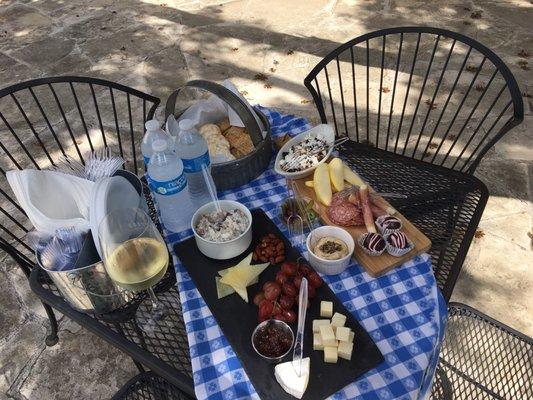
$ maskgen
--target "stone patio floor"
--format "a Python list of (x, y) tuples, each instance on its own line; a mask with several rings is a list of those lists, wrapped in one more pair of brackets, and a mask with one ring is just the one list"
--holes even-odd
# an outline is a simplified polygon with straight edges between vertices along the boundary
[[(338, 45), (360, 34), (385, 27), (407, 25), (431, 25), (458, 31), (477, 39), (501, 56), (516, 77), (524, 96), (526, 118), (524, 123), (509, 133), (485, 158), (475, 174), (489, 186), (491, 196), (454, 292), (453, 300), (467, 303), (533, 337), (533, 253), (532, 249), (533, 185), (533, 79), (527, 53), (533, 54), (533, 2), (521, 0), (480, 1), (308, 0), (238, 0), (234, 1), (110, 0), (0, 0), (0, 81), (2, 87), (31, 78), (54, 75), (86, 75), (105, 78), (138, 88), (165, 99), (171, 90), (194, 78), (214, 80), (231, 79), (250, 101), (309, 117), (316, 123), (317, 117), (302, 79), (321, 58)], [(131, 360), (70, 321), (62, 318), (59, 344), (49, 349), (43, 344), (48, 322), (40, 304), (30, 292), (25, 278), (11, 260), (2, 255), (0, 270), (0, 399), (107, 399), (137, 371)], [(259, 73), (266, 74), (269, 84), (254, 78)], [(481, 18), (471, 18), (475, 11), (480, 11)]]

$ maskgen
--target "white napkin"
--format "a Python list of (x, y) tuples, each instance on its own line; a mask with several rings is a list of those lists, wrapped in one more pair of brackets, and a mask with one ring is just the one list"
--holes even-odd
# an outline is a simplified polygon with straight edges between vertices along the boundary
[[(226, 117), (229, 118), (230, 125), (240, 127), (244, 127), (243, 122), (237, 114), (226, 102), (215, 95), (211, 95), (207, 99), (199, 101), (189, 107), (179, 118), (179, 120), (186, 119), (191, 119), (198, 129), (205, 124), (211, 123), (215, 124)], [(230, 80), (224, 80), (222, 85), (235, 94), (243, 101), (258, 123), (264, 138), (266, 135), (265, 127), (257, 115), (253, 108), (232, 83)]]
[(80, 231), (86, 231), (90, 229), (89, 216), (89, 208), (91, 193), (94, 183), (85, 179), (55, 171), (37, 170), (15, 170), (7, 172), (6, 177), (18, 201), (36, 230), (54, 235), (56, 229), (73, 226)]

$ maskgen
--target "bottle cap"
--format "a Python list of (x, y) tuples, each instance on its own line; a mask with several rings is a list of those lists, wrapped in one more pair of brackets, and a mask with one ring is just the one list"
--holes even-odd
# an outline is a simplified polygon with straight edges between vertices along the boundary
[(166, 140), (155, 140), (152, 144), (152, 148), (154, 152), (161, 152), (166, 150), (168, 146), (168, 144)]
[(151, 131), (159, 129), (160, 127), (159, 121), (155, 119), (150, 120), (146, 121), (145, 126), (146, 130)]
[(194, 125), (191, 119), (184, 119), (179, 122), (179, 128), (182, 130), (189, 130), (193, 129)]

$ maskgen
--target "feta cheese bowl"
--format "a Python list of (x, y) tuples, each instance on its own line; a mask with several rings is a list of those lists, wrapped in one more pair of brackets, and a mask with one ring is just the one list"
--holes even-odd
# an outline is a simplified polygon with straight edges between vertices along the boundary
[(208, 203), (199, 208), (194, 214), (191, 221), (191, 227), (193, 231), (196, 243), (200, 252), (206, 256), (214, 259), (223, 260), (235, 257), (243, 253), (250, 246), (252, 239), (252, 232), (251, 228), (252, 220), (252, 216), (247, 207), (237, 201), (227, 200), (220, 200), (219, 202), (222, 212), (217, 212), (214, 202)]
[[(279, 151), (276, 157), (274, 168), (277, 173), (289, 179), (299, 179), (310, 175), (317, 166), (325, 162), (330, 157), (333, 150), (333, 145), (335, 141), (335, 133), (332, 126), (325, 124), (320, 124), (308, 131), (302, 133), (289, 140)], [(324, 144), (328, 144), (325, 150), (316, 154), (316, 150), (324, 146)], [(291, 164), (291, 168), (286, 167)]]

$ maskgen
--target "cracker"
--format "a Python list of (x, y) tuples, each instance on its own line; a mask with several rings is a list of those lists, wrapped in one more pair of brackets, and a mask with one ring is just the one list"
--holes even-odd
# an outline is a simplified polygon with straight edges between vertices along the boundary
[(230, 144), (232, 153), (236, 158), (240, 158), (249, 154), (254, 150), (254, 146), (252, 141), (249, 135), (244, 128), (232, 126), (224, 132), (224, 135)]
[(222, 133), (224, 132), (231, 127), (229, 120), (230, 119), (226, 117), (226, 118), (216, 124), (219, 128)]

